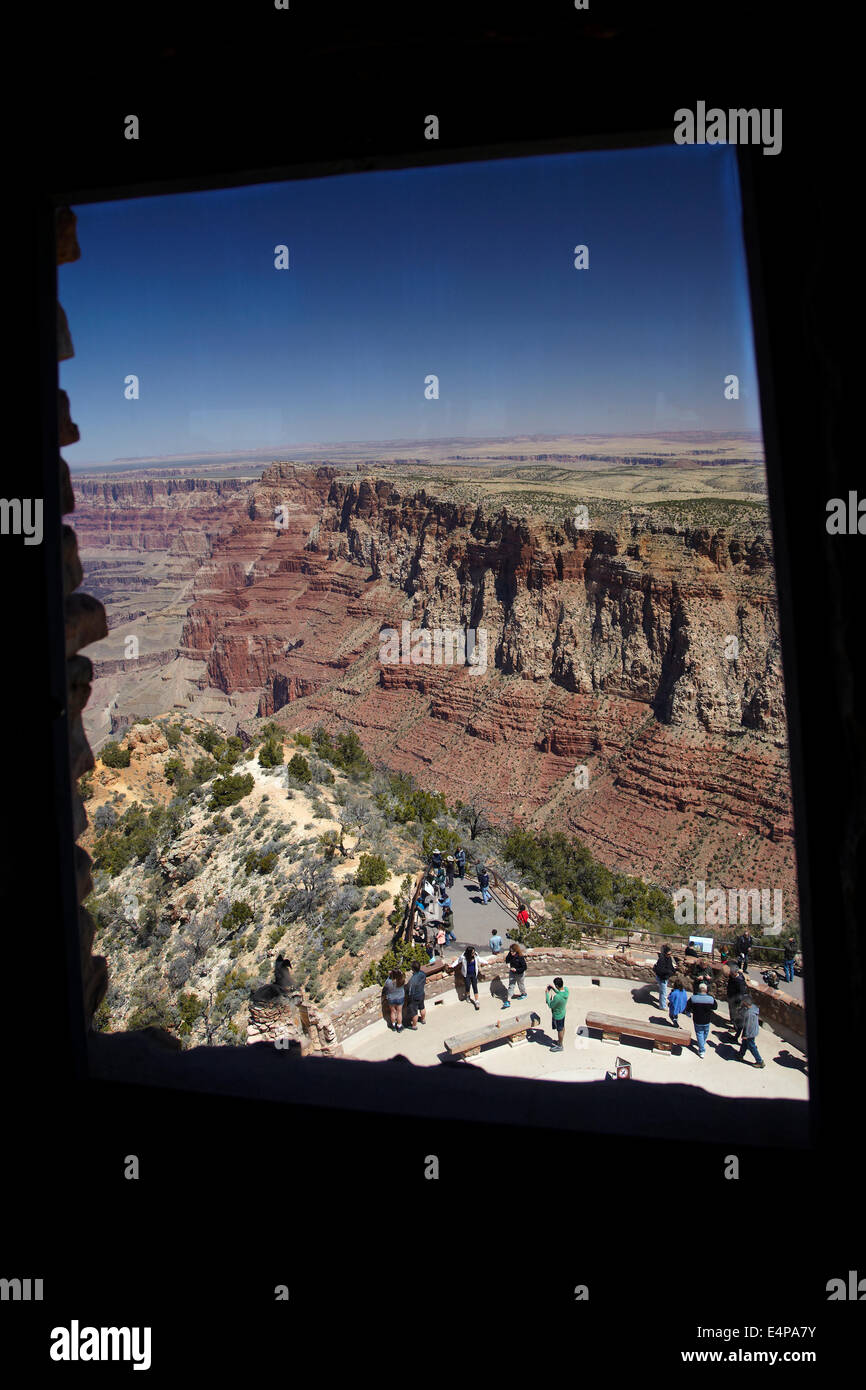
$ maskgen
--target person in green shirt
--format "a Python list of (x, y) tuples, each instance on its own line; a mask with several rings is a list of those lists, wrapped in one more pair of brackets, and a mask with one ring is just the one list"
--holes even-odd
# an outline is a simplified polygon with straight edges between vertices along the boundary
[(550, 1051), (560, 1052), (564, 1050), (564, 1039), (566, 1010), (569, 993), (561, 977), (555, 977), (552, 985), (548, 985), (546, 989), (546, 1000), (551, 1010), (553, 1026), (558, 1035), (557, 1043), (552, 1047)]

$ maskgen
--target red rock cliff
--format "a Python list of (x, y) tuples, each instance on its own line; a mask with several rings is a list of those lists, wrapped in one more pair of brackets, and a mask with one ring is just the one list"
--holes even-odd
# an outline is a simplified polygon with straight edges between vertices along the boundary
[[(794, 891), (790, 796), (774, 575), (768, 522), (742, 523), (736, 530), (678, 529), (643, 516), (588, 530), (530, 522), (501, 511), (440, 501), (421, 492), (405, 496), (388, 480), (340, 480), (331, 469), (306, 470), (275, 464), (251, 490), (247, 516), (214, 541), (212, 556), (199, 568), (183, 638), (184, 650), (207, 661), (207, 682), (223, 691), (260, 691), (259, 713), (271, 715), (289, 703), (296, 727), (341, 721), (358, 729), (369, 754), (463, 800), (478, 792), (495, 813), (569, 828), (609, 863), (676, 885), (702, 875), (718, 883), (756, 881)], [(484, 629), (487, 667), (380, 664), (381, 628)], [(575, 764), (587, 765), (588, 786), (575, 787)]]

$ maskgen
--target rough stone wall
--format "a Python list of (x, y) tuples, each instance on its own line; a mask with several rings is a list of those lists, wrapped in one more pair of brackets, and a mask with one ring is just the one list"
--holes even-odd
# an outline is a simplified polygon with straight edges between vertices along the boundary
[[(568, 948), (548, 948), (527, 949), (527, 974), (532, 977), (562, 975), (629, 979), (655, 985), (653, 968), (624, 953), (611, 954)], [(364, 1027), (385, 1017), (380, 986), (372, 986), (328, 1009), (328, 1015), (341, 1042)], [(750, 990), (764, 1022), (778, 1023), (805, 1038), (805, 1011), (800, 1001), (770, 989), (761, 982), (751, 981)], [(425, 993), (428, 1002), (458, 990), (456, 977), (449, 970), (429, 978)], [(694, 963), (709, 970), (715, 982), (716, 998), (724, 1003), (727, 991), (728, 968), (704, 958)], [(501, 956), (498, 962), (482, 965), (480, 981), (489, 981), (498, 974), (507, 982), (507, 969)]]
[[(283, 1046), (303, 1056), (314, 1055), (334, 1057), (344, 1055), (331, 1016), (303, 999), (297, 994), (267, 1005), (250, 1005), (247, 1038), (247, 1044), (266, 1042)], [(309, 1028), (305, 1027), (303, 1013), (309, 1021)]]
[[(107, 620), (103, 605), (89, 595), (75, 592), (83, 579), (76, 534), (71, 525), (62, 525), (62, 559), (70, 771), (73, 801), (73, 832), (77, 841), (88, 824), (87, 815), (76, 785), (82, 774), (94, 767), (94, 758), (85, 734), (81, 716), (90, 696), (93, 668), (89, 659), (80, 654), (83, 648), (107, 635)], [(74, 850), (79, 937), (85, 1016), (88, 1027), (109, 983), (106, 958), (91, 955), (96, 924), (82, 905), (92, 888), (91, 857), (76, 844)], [(67, 207), (56, 211), (56, 262), (58, 266), (79, 260), (75, 214)], [(67, 392), (58, 390), (58, 436), (60, 449), (77, 443), (80, 431), (71, 419)], [(57, 303), (57, 357), (59, 363), (75, 355), (65, 312)], [(68, 465), (62, 455), (58, 455), (59, 463), (62, 516), (73, 513), (75, 502)]]

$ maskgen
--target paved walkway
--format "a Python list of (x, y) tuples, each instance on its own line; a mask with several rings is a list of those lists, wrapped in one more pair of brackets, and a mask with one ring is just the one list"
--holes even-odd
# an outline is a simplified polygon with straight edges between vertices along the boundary
[[(444, 953), (444, 959), (451, 960), (463, 952), (466, 946), (474, 945), (481, 955), (489, 955), (489, 939), (494, 930), (498, 930), (503, 940), (503, 950), (507, 950), (510, 938), (508, 934), (510, 928), (515, 922), (515, 916), (505, 908), (493, 892), (489, 903), (483, 905), (476, 875), (467, 867), (465, 878), (455, 878), (453, 889), (449, 889), (454, 917), (454, 931), (457, 938), (456, 943), (449, 943)], [(441, 912), (437, 901), (432, 912), (428, 914), (428, 921), (441, 921)]]

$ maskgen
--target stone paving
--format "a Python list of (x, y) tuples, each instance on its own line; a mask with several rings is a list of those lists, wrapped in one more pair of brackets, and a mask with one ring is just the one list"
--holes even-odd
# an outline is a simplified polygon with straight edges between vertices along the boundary
[[(343, 1041), (345, 1056), (377, 1061), (401, 1055), (420, 1065), (440, 1065), (447, 1056), (443, 1043), (447, 1037), (531, 1011), (540, 1017), (540, 1025), (527, 1043), (511, 1047), (505, 1042), (491, 1044), (470, 1060), (472, 1065), (494, 1074), (560, 1081), (602, 1080), (620, 1056), (631, 1063), (633, 1078), (653, 1082), (675, 1081), (697, 1086), (723, 1096), (809, 1099), (804, 1040), (763, 1023), (757, 1045), (766, 1066), (762, 1071), (748, 1054), (744, 1062), (738, 1061), (739, 1048), (728, 1043), (727, 1006), (722, 1004), (710, 1031), (705, 1058), (684, 1047), (680, 1053), (654, 1053), (648, 1041), (628, 1039), (616, 1044), (603, 1042), (599, 1036), (577, 1033), (590, 1009), (660, 1024), (668, 1020), (654, 1001), (656, 993), (638, 981), (604, 978), (595, 986), (586, 976), (566, 976), (564, 980), (570, 991), (564, 1052), (554, 1054), (550, 1049), (556, 1039), (545, 1003), (545, 979), (530, 977), (526, 1001), (513, 1001), (510, 1010), (502, 1010), (503, 982), (486, 978), (479, 983), (479, 1010), (450, 993), (427, 1004), (427, 1025), (395, 1034), (380, 1020)], [(685, 1044), (693, 1043), (693, 1028), (687, 1016), (679, 1031)], [(490, 954), (482, 949), (482, 960)]]

